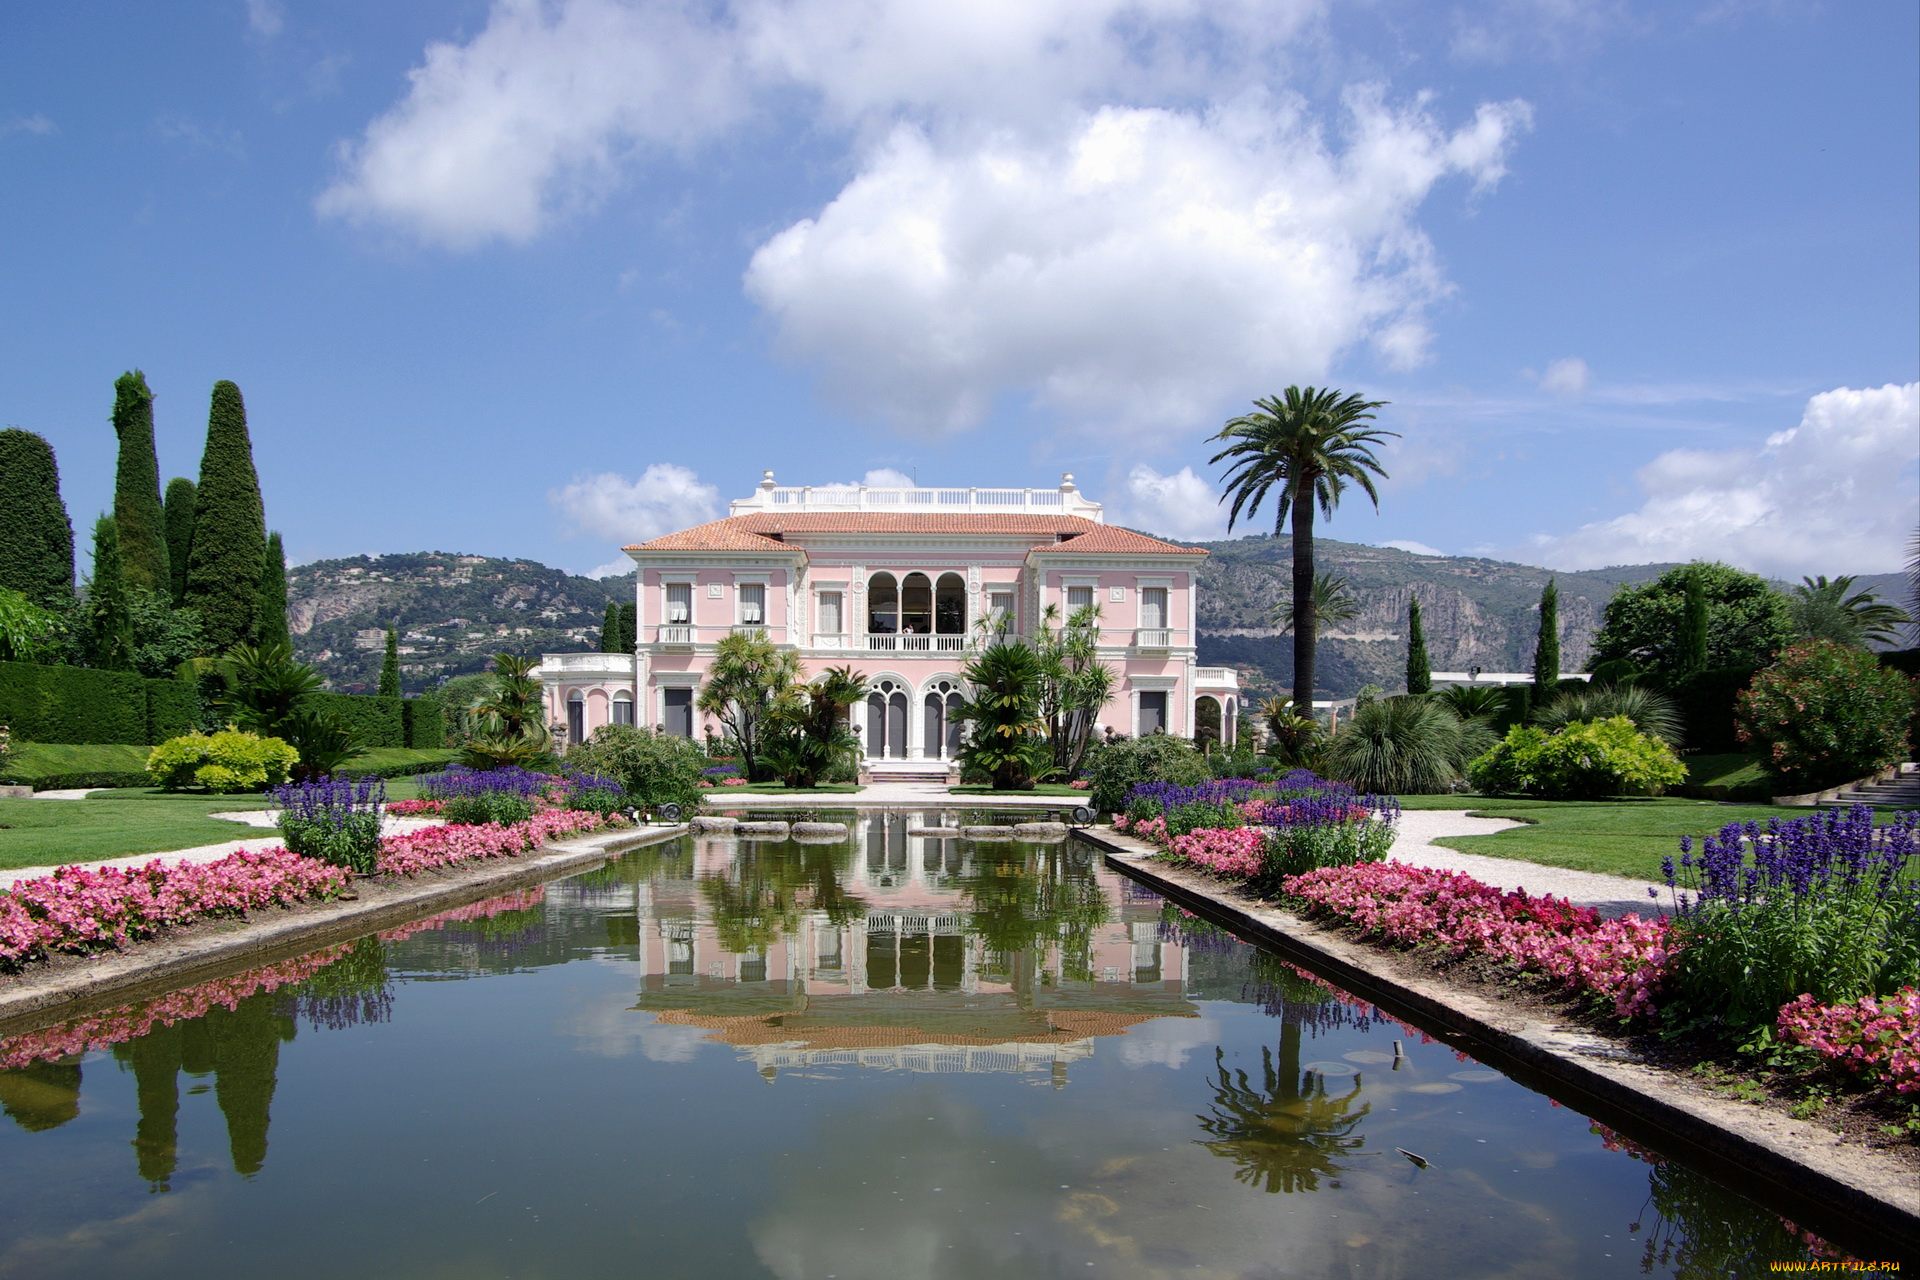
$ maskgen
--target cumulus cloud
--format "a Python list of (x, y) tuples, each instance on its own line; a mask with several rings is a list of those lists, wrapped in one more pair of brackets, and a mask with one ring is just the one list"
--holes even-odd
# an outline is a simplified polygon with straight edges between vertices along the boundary
[(1490, 188), (1530, 115), (1524, 103), (1485, 104), (1457, 128), (1437, 120), (1424, 97), (1394, 103), (1377, 85), (1350, 88), (1335, 121), (1276, 88), (1278, 51), (1321, 13), (1321, 0), (1031, 0), (1023, 4), (924, 5), (865, 0), (738, 0), (699, 8), (665, 0), (499, 0), (479, 35), (429, 46), (404, 98), (340, 151), (341, 177), (319, 199), (322, 214), (394, 227), (450, 248), (526, 240), (606, 193), (635, 165), (670, 153), (689, 156), (766, 111), (798, 109), (848, 140), (851, 179), (825, 207), (760, 244), (745, 274), (745, 290), (769, 315), (781, 351), (819, 369), (826, 393), (861, 415), (925, 434), (967, 429), (1007, 393), (1031, 397), (1070, 420), (1153, 431), (1213, 418), (1230, 388), (1323, 377), (1339, 354), (1366, 345), (1394, 368), (1420, 364), (1430, 341), (1423, 310), (1448, 287), (1415, 217), (1436, 184), (1454, 175)]
[[(570, 484), (549, 493), (549, 500), (562, 512), (575, 534), (624, 542), (642, 541), (718, 518), (720, 502), (717, 487), (701, 482), (694, 471), (676, 464), (650, 464), (637, 480), (611, 472), (577, 476)], [(605, 571), (624, 572), (630, 567), (619, 560), (594, 572), (605, 577)]]
[(1920, 515), (1920, 382), (1869, 389), (1842, 388), (1812, 396), (1797, 427), (1772, 434), (1759, 449), (1719, 451), (1676, 449), (1662, 454), (1636, 473), (1645, 501), (1638, 510), (1561, 535), (1535, 538), (1531, 557), (1565, 569), (1710, 557), (1783, 578), (1812, 573), (1893, 571)]
[(1578, 357), (1569, 357), (1552, 361), (1538, 379), (1541, 388), (1554, 394), (1569, 397), (1578, 397), (1586, 391), (1590, 378), (1590, 371), (1585, 361)]
[(746, 288), (775, 320), (783, 349), (820, 366), (830, 393), (862, 413), (926, 432), (952, 431), (976, 424), (1002, 390), (1021, 387), (1071, 417), (1149, 429), (1210, 416), (1225, 385), (1320, 378), (1338, 354), (1369, 337), (1394, 364), (1417, 363), (1427, 341), (1421, 308), (1444, 289), (1429, 243), (1411, 218), (1433, 184), (1452, 172), (1496, 182), (1509, 141), (1527, 114), (1519, 106), (1484, 107), (1470, 126), (1448, 133), (1418, 106), (1397, 111), (1373, 90), (1348, 94), (1350, 145), (1335, 152), (1296, 102), (1251, 102), (1204, 114), (1113, 106), (1089, 113), (1058, 143), (1032, 145), (1004, 135), (965, 145), (940, 144), (915, 126), (900, 126), (827, 209), (773, 237), (752, 258)]
[(1404, 540), (1389, 540), (1379, 544), (1384, 547), (1403, 550), (1413, 554), (1429, 556), (1442, 556), (1447, 553), (1418, 541)]
[(1213, 486), (1187, 466), (1165, 476), (1147, 464), (1136, 464), (1129, 472), (1123, 497), (1107, 514), (1111, 521), (1169, 538), (1195, 540), (1216, 539), (1225, 536), (1225, 515)]

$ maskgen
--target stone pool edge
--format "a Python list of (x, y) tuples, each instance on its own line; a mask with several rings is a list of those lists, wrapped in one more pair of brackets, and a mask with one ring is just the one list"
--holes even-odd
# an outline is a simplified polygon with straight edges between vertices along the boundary
[(605, 862), (627, 850), (676, 838), (690, 828), (680, 825), (627, 828), (545, 845), (532, 853), (471, 863), (448, 876), (417, 882), (397, 881), (377, 898), (306, 903), (298, 914), (208, 922), (220, 931), (141, 943), (129, 950), (102, 954), (85, 964), (36, 974), (32, 969), (0, 980), (0, 1034), (11, 1034), (68, 1018), (105, 1002), (122, 1003), (201, 980), (268, 963), (522, 887), (555, 879)]
[[(1920, 1191), (1904, 1164), (1814, 1125), (1744, 1104), (1675, 1091), (1662, 1070), (1642, 1062), (1628, 1047), (1580, 1026), (1539, 1021), (1454, 984), (1397, 973), (1380, 950), (1244, 894), (1212, 878), (1158, 860), (1156, 848), (1103, 828), (1073, 833), (1102, 852), (1108, 864), (1184, 906), (1200, 906), (1285, 953), (1297, 954), (1354, 995), (1392, 1009), (1403, 1009), (1515, 1065), (1541, 1080), (1585, 1096), (1580, 1109), (1611, 1125), (1617, 1117), (1629, 1127), (1657, 1133), (1670, 1150), (1676, 1144), (1740, 1190), (1810, 1229), (1884, 1250), (1881, 1259), (1920, 1258)], [(1824, 1212), (1812, 1221), (1800, 1206), (1811, 1201)]]

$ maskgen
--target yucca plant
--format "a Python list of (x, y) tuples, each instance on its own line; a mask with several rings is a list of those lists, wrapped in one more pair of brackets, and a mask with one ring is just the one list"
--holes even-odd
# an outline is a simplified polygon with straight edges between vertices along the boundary
[(1673, 701), (1657, 690), (1635, 684), (1577, 684), (1570, 682), (1552, 702), (1534, 712), (1532, 722), (1555, 733), (1574, 723), (1606, 720), (1615, 717), (1624, 717), (1632, 722), (1637, 731), (1659, 739), (1676, 748), (1682, 745), (1684, 736), (1682, 719)]
[(1463, 722), (1445, 703), (1425, 698), (1400, 697), (1376, 701), (1359, 707), (1347, 726), (1334, 738), (1326, 753), (1330, 775), (1362, 792), (1381, 794), (1433, 794), (1447, 791), (1462, 776), (1466, 760), (1495, 741), (1484, 725)]

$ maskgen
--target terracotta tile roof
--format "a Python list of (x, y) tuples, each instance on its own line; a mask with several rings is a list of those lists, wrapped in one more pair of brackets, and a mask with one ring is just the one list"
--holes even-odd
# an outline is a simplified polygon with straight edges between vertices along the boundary
[(784, 545), (775, 535), (818, 533), (968, 534), (1031, 537), (1039, 540), (1072, 534), (1068, 541), (1042, 544), (1048, 550), (1143, 554), (1205, 554), (1198, 549), (1188, 548), (1076, 516), (940, 513), (849, 512), (845, 513), (761, 513), (725, 518), (653, 539), (627, 549), (745, 551), (776, 549)]

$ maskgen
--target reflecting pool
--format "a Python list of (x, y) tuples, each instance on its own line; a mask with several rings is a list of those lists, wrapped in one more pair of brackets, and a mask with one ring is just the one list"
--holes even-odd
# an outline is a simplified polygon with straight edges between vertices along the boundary
[(861, 815), (837, 841), (687, 839), (634, 852), (600, 870), (0, 1043), (0, 1275), (46, 1277), (777, 1277), (781, 1280), (1745, 1275), (1816, 1254), (1790, 1224), (1702, 1175), (1660, 1160), (1408, 1026), (1184, 914), (1073, 843), (991, 843), (913, 835), (956, 814)]

